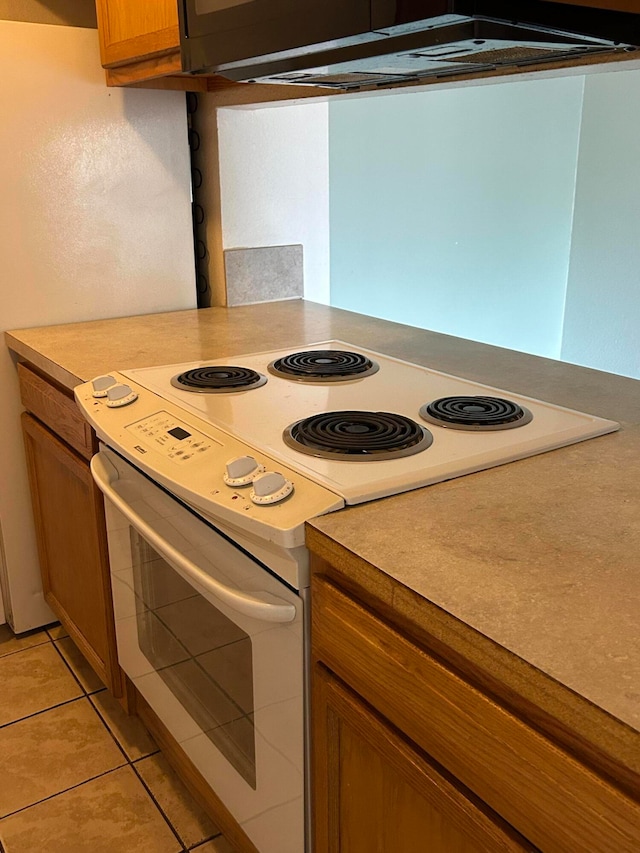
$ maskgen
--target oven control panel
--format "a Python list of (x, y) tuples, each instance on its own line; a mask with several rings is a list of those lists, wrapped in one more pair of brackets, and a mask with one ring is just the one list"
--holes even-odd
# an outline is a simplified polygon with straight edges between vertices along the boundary
[(73, 389), (79, 407), (102, 441), (167, 490), (225, 529), (241, 530), (253, 543), (253, 548), (277, 546), (291, 549), (304, 546), (304, 522), (308, 519), (345, 506), (340, 496), (284, 465), (260, 449), (253, 447), (134, 382), (114, 372), (108, 390), (127, 384), (128, 405), (114, 406), (91, 381)]
[(125, 428), (143, 445), (152, 447), (158, 452), (178, 463), (183, 463), (194, 458), (202, 458), (201, 454), (211, 450), (214, 445), (222, 447), (221, 443), (197, 431), (192, 427), (165, 411), (160, 412), (129, 425)]

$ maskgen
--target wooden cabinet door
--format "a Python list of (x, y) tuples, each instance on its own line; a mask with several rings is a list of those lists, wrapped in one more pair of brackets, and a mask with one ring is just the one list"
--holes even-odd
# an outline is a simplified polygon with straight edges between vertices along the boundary
[(576, 757), (538, 732), (534, 726), (510, 712), (423, 649), (398, 629), (323, 576), (312, 575), (312, 658), (321, 662), (419, 750), (430, 757), (510, 825), (546, 853), (638, 853), (640, 849), (640, 798), (623, 792), (579, 761)]
[(93, 482), (87, 462), (29, 414), (22, 414), (22, 423), (45, 599), (56, 614), (98, 675), (116, 697), (122, 694), (121, 674), (117, 661), (103, 503), (101, 494)]
[(315, 853), (475, 853), (491, 851), (531, 851), (536, 849), (500, 818), (380, 717), (321, 664), (316, 664), (313, 674), (312, 750)]
[(170, 53), (179, 54), (178, 0), (96, 0), (96, 4), (100, 41), (102, 65), (107, 68), (125, 64), (133, 60), (146, 59)]

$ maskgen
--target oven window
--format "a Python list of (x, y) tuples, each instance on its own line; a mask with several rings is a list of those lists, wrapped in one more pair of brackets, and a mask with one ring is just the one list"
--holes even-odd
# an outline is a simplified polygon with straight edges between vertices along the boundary
[(130, 527), (130, 536), (136, 598), (138, 643), (142, 652), (191, 717), (251, 787), (256, 788), (252, 642), (250, 636), (191, 587), (134, 529)]

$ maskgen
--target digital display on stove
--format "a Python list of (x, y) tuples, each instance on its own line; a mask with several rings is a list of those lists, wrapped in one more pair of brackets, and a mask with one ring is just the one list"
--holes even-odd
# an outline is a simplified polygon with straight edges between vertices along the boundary
[(182, 440), (191, 436), (191, 433), (187, 432), (187, 431), (180, 427), (175, 427), (168, 430), (168, 434), (178, 439), (178, 440)]

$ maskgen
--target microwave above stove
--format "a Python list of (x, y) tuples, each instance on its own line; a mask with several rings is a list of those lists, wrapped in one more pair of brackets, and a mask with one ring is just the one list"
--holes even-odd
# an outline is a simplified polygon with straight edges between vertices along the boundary
[(322, 86), (341, 89), (358, 89), (459, 74), (469, 75), (499, 68), (505, 70), (562, 60), (563, 64), (585, 62), (585, 54), (617, 54), (636, 50), (640, 42), (640, 14), (550, 0), (397, 0), (179, 0), (183, 70), (193, 73), (215, 73), (239, 82), (258, 82)]

